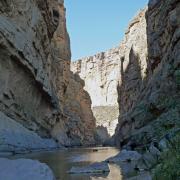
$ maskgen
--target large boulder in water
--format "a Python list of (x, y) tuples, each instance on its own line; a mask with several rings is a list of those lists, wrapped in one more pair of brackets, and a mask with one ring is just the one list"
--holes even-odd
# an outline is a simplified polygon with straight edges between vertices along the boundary
[(67, 173), (74, 174), (101, 174), (110, 172), (110, 170), (108, 164), (104, 162), (99, 162), (101, 163), (94, 163), (88, 166), (84, 167), (72, 167), (70, 171)]

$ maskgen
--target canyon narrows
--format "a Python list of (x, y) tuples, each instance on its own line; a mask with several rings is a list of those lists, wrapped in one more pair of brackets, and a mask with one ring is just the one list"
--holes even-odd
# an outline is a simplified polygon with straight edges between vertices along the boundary
[[(176, 178), (180, 175), (179, 168), (180, 116), (180, 15), (180, 2), (176, 0), (150, 0), (147, 7), (139, 11), (130, 23), (123, 40), (117, 47), (101, 53), (72, 62), (71, 61), (70, 39), (66, 27), (66, 11), (63, 0), (0, 0), (0, 7), (0, 156), (12, 156), (13, 154), (58, 149), (77, 146), (93, 146), (98, 144), (115, 145), (123, 150), (117, 156), (109, 158), (102, 163), (89, 166), (84, 169), (72, 168), (71, 172), (93, 170), (98, 167), (107, 169), (109, 163), (118, 164), (124, 178), (149, 179), (160, 177)], [(54, 179), (53, 173), (47, 166), (33, 160), (14, 160), (13, 164), (9, 159), (0, 158), (0, 164), (12, 169), (20, 165), (20, 174), (23, 175), (23, 171), (31, 171), (27, 180), (31, 175), (37, 179)], [(0, 172), (0, 176), (6, 179), (7, 174)], [(33, 166), (40, 170), (34, 173), (31, 167)], [(14, 176), (18, 176), (18, 172), (13, 172)], [(99, 149), (93, 149), (94, 153)], [(171, 159), (173, 164), (168, 163)]]
[[(141, 73), (145, 78), (145, 73), (147, 66), (147, 47), (146, 24), (146, 19), (145, 14), (148, 9), (145, 9), (140, 11), (130, 23), (128, 28), (126, 32), (124, 40), (117, 47), (104, 52), (99, 53), (93, 56), (87, 57), (71, 63), (71, 69), (74, 73), (79, 75), (83, 79), (85, 83), (85, 89), (89, 94), (91, 98), (92, 102), (92, 110), (95, 117), (96, 118), (97, 134), (101, 140), (105, 143), (110, 143), (107, 139), (115, 134), (115, 130), (118, 123), (119, 110), (120, 109), (129, 105), (130, 105), (131, 98), (135, 99), (137, 95), (140, 91), (139, 86), (139, 73)], [(131, 65), (133, 69), (131, 73), (128, 74), (129, 78), (127, 80), (129, 87), (132, 91), (127, 92), (128, 90), (124, 89), (121, 94), (118, 88), (123, 84), (122, 80), (123, 72), (126, 70), (129, 63), (133, 63)], [(136, 62), (136, 58), (131, 60), (130, 53), (132, 57), (135, 53), (139, 58), (140, 62)], [(140, 72), (136, 72), (138, 71), (136, 63), (140, 63), (141, 67)], [(123, 101), (118, 101), (120, 94), (123, 98)], [(123, 95), (123, 93), (127, 93), (130, 97)], [(122, 66), (122, 58), (124, 62)], [(125, 113), (127, 110), (125, 108)]]

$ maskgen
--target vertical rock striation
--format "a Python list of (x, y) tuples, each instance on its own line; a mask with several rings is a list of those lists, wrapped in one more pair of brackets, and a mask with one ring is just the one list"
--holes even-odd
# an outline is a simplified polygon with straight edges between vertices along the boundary
[[(66, 23), (64, 3), (62, 0), (42, 0), (19, 0), (15, 2), (8, 0), (2, 0), (0, 3), (0, 111), (2, 114), (0, 120), (3, 123), (5, 119), (2, 117), (7, 116), (13, 120), (21, 126), (22, 125), (29, 130), (28, 133), (34, 132), (44, 138), (53, 138), (63, 145), (69, 145), (76, 144), (71, 137), (69, 131), (74, 130), (74, 134), (78, 140), (82, 145), (84, 141), (88, 141), (83, 133), (77, 132), (88, 128), (89, 133), (92, 133), (94, 128), (93, 125), (94, 121), (93, 116), (88, 119), (90, 120), (85, 126), (83, 122), (86, 116), (82, 110), (84, 107), (78, 111), (77, 117), (73, 117), (71, 113), (65, 111), (67, 99), (67, 89), (71, 88), (71, 82), (74, 77), (70, 71), (70, 60), (71, 56), (70, 49), (70, 42), (66, 27)], [(86, 94), (87, 102), (87, 109), (90, 108), (90, 101)], [(70, 127), (73, 118), (78, 122)], [(78, 86), (79, 90), (85, 93), (83, 90), (83, 86)], [(92, 143), (93, 139), (93, 133), (91, 136), (89, 143)], [(12, 135), (11, 130), (13, 128), (9, 128), (9, 135)], [(0, 150), (2, 146), (1, 139), (2, 135), (0, 138)], [(76, 98), (76, 93), (72, 95)], [(77, 99), (72, 99), (72, 101), (77, 101)], [(17, 136), (15, 132), (13, 136)], [(3, 134), (3, 129), (0, 133)]]
[[(180, 23), (179, 19), (180, 11), (180, 4), (178, 0), (165, 1), (161, 0), (149, 2), (148, 9), (146, 13), (146, 32), (145, 36), (147, 51), (147, 57), (144, 62), (145, 66), (142, 65), (142, 58), (134, 54), (134, 45), (129, 55), (130, 59), (134, 64), (132, 67), (130, 62), (127, 69), (123, 72), (122, 83), (119, 87), (119, 94), (120, 114), (118, 127), (116, 131), (116, 141), (121, 146), (128, 144), (129, 147), (133, 148), (138, 146), (142, 146), (146, 147), (149, 143), (153, 141), (157, 142), (164, 136), (177, 131), (180, 127), (180, 111), (179, 76), (180, 67), (179, 52), (180, 43), (179, 38), (179, 29)], [(134, 78), (134, 85), (130, 83), (132, 78)], [(135, 74), (133, 76), (133, 69), (137, 69)], [(144, 77), (142, 73), (143, 66), (145, 71), (144, 70)], [(135, 41), (140, 45), (141, 42)], [(140, 77), (135, 79), (134, 77)]]

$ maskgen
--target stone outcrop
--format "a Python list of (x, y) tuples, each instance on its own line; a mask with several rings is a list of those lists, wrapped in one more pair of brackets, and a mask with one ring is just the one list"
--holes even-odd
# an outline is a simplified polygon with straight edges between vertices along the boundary
[(1, 163), (0, 170), (0, 175), (1, 179), (12, 180), (16, 179), (21, 180), (29, 180), (33, 179), (44, 180), (55, 180), (55, 178), (50, 168), (45, 164), (41, 163), (38, 161), (25, 159), (11, 160), (3, 158), (0, 158), (0, 165)]
[[(140, 37), (144, 37), (140, 42), (138, 38), (135, 43), (139, 47), (144, 48), (141, 54), (137, 54), (135, 45), (131, 46), (131, 50), (129, 54), (129, 61), (127, 66), (122, 68), (121, 73), (123, 73), (121, 77), (121, 83), (118, 88), (120, 111), (119, 123), (116, 132), (116, 141), (118, 145), (122, 146), (126, 144), (131, 149), (138, 147), (145, 148), (153, 141), (157, 142), (164, 136), (176, 131), (180, 126), (180, 108), (179, 79), (180, 75), (179, 73), (180, 69), (179, 50), (180, 44), (179, 37), (179, 31), (180, 23), (179, 19), (180, 11), (180, 4), (178, 0), (164, 1), (163, 0), (153, 1), (153, 0), (149, 2), (148, 8), (145, 14), (146, 22), (146, 32), (139, 32)], [(122, 59), (122, 65), (126, 60)], [(143, 57), (140, 57), (142, 53)]]
[[(58, 142), (63, 145), (81, 144), (85, 143), (89, 144), (93, 142), (93, 138), (94, 120), (91, 112), (84, 114), (83, 108), (90, 110), (90, 103), (89, 96), (83, 90), (83, 86), (80, 86), (78, 81), (74, 80), (75, 78), (70, 71), (70, 61), (71, 57), (70, 48), (70, 42), (66, 27), (65, 9), (63, 0), (19, 0), (15, 2), (7, 0), (0, 1), (0, 112), (7, 116), (27, 129), (36, 133), (43, 138), (53, 138)], [(71, 89), (71, 83), (79, 89), (78, 93), (83, 93), (87, 100), (72, 98), (80, 95), (73, 94), (73, 97), (68, 97), (67, 93), (67, 89)], [(82, 109), (79, 109), (78, 114), (72, 107), (67, 110), (66, 105), (68, 98), (75, 102), (81, 103)], [(86, 138), (87, 133), (90, 138)], [(87, 114), (89, 117), (85, 120)], [(3, 123), (4, 119), (0, 121)], [(82, 105), (84, 102), (85, 106)]]

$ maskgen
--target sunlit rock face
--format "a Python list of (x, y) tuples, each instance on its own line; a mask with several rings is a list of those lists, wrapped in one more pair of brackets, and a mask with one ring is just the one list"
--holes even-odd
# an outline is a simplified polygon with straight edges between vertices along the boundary
[[(123, 104), (120, 104), (120, 109), (122, 108), (127, 109), (131, 107), (130, 99), (136, 100), (137, 96), (137, 91), (141, 88), (140, 79), (145, 77), (147, 52), (146, 24), (145, 14), (146, 10), (144, 9), (137, 14), (130, 24), (127, 31), (124, 39), (118, 47), (109, 50), (95, 55), (96, 56), (87, 57), (71, 63), (71, 70), (79, 75), (85, 82), (85, 89), (89, 94), (91, 98), (92, 102), (92, 107), (93, 113), (96, 119), (96, 126), (102, 129), (102, 127), (107, 128), (107, 132), (111, 137), (113, 135), (118, 122), (119, 110), (118, 99), (120, 95), (125, 96)], [(128, 67), (130, 61), (132, 70), (127, 77), (129, 80), (129, 86), (126, 86), (124, 90), (119, 94), (119, 88), (123, 82), (121, 80), (124, 73)], [(137, 62), (141, 64), (140, 72), (137, 72)], [(138, 58), (134, 59), (136, 55)], [(130, 57), (130, 53), (132, 57)], [(136, 66), (135, 68), (132, 66)]]
[[(65, 110), (65, 103), (68, 97), (65, 98), (67, 89), (71, 87), (72, 76), (70, 70), (70, 60), (71, 56), (70, 49), (70, 42), (66, 27), (65, 9), (62, 0), (20, 0), (14, 1), (2, 0), (0, 3), (0, 111), (26, 128), (36, 133), (42, 137), (50, 138), (52, 137), (60, 143), (64, 145), (69, 145), (76, 144), (72, 138), (72, 137), (76, 137), (77, 141), (83, 143), (85, 136), (83, 132), (79, 133), (82, 129), (85, 131), (86, 126), (84, 126), (81, 114), (84, 112), (80, 109), (72, 125), (72, 114), (66, 111)], [(92, 122), (87, 122), (88, 132), (89, 131), (93, 131), (88, 126), (90, 124), (94, 123), (93, 117), (91, 117)], [(77, 101), (76, 99), (72, 99), (72, 101)], [(77, 95), (73, 94), (74, 98)], [(94, 129), (93, 124), (91, 128)], [(92, 143), (92, 138), (90, 140)]]
[[(85, 85), (84, 89), (88, 92), (91, 98), (92, 103), (92, 107), (93, 113), (96, 119), (96, 126), (100, 128), (103, 127), (107, 128), (107, 134), (106, 138), (114, 134), (115, 127), (118, 121), (118, 106), (117, 99), (118, 97), (117, 90), (119, 74), (119, 53), (118, 55), (119, 48), (113, 49), (106, 52), (100, 53), (94, 56), (88, 57), (71, 63), (71, 69), (74, 73), (79, 75), (81, 79), (85, 80)], [(100, 134), (102, 134), (102, 130), (101, 132)]]
[[(166, 1), (161, 0), (155, 1), (153, 0), (149, 2), (148, 8), (145, 14), (146, 23), (143, 25), (147, 27), (145, 32), (142, 28), (139, 32), (136, 40), (129, 53), (129, 60), (126, 65), (124, 65), (121, 78), (121, 82), (118, 89), (120, 110), (119, 123), (116, 132), (116, 141), (118, 145), (122, 146), (126, 144), (132, 148), (139, 146), (144, 147), (153, 141), (157, 141), (163, 136), (174, 132), (180, 127), (179, 120), (180, 116), (179, 112), (180, 106), (179, 81), (180, 73), (179, 46), (180, 48), (179, 34), (180, 20), (179, 22), (180, 6), (180, 2), (176, 0)], [(142, 56), (136, 53), (137, 47), (144, 48)], [(130, 29), (126, 36), (132, 37), (133, 29)], [(126, 62), (126, 57), (122, 64)], [(141, 38), (141, 41), (137, 40)]]
[(90, 94), (92, 102), (92, 106), (94, 107), (103, 106), (112, 106), (117, 105), (117, 92), (116, 90), (118, 77), (119, 75), (119, 69), (118, 58), (119, 60), (118, 47), (117, 49), (113, 49), (108, 51), (109, 52), (103, 52), (98, 54), (94, 56), (89, 57), (73, 62), (72, 63), (71, 69), (74, 73), (78, 73), (83, 80), (85, 80), (85, 90), (87, 90)]

